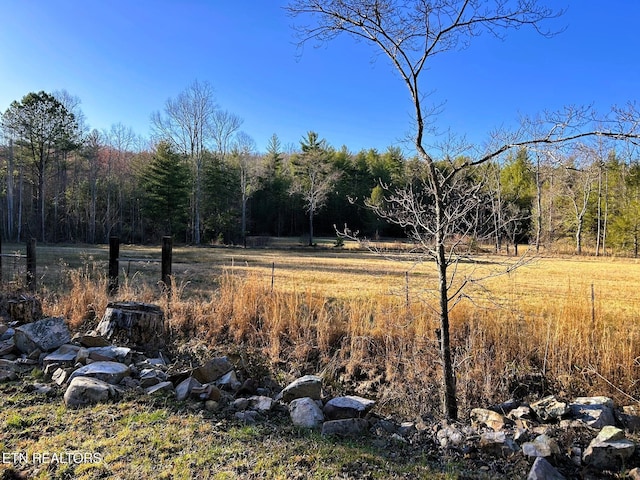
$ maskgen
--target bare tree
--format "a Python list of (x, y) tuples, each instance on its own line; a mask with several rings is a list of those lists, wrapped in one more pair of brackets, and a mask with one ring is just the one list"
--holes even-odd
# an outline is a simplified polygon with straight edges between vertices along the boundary
[(221, 159), (226, 156), (232, 143), (233, 136), (238, 132), (243, 122), (241, 118), (236, 115), (225, 110), (216, 110), (213, 114), (211, 118), (210, 132), (215, 144), (215, 150), (217, 154)]
[(305, 138), (301, 141), (302, 153), (292, 157), (291, 164), (293, 179), (290, 194), (302, 197), (309, 220), (309, 246), (313, 246), (313, 219), (317, 212), (324, 206), (330, 191), (340, 175), (332, 166), (329, 161), (329, 153), (325, 140), (320, 140), (317, 133), (310, 131)]
[[(449, 244), (453, 238), (451, 225), (469, 211), (468, 194), (460, 198), (461, 192), (454, 187), (469, 168), (486, 162), (513, 148), (540, 143), (554, 143), (596, 134), (574, 129), (577, 124), (584, 125), (584, 111), (569, 109), (561, 116), (547, 117), (549, 128), (546, 133), (529, 138), (522, 136), (530, 132), (524, 128), (508, 137), (497, 139), (486, 152), (451, 161), (446, 168), (439, 168), (435, 158), (428, 152), (425, 139), (427, 120), (430, 113), (423, 104), (424, 91), (422, 85), (431, 57), (448, 51), (468, 46), (473, 38), (485, 32), (500, 37), (510, 30), (530, 26), (543, 35), (553, 34), (542, 29), (545, 22), (562, 14), (535, 0), (494, 1), (486, 0), (290, 0), (287, 9), (292, 16), (310, 15), (313, 22), (297, 26), (301, 45), (309, 41), (322, 43), (344, 34), (373, 45), (389, 59), (409, 91), (414, 113), (414, 146), (425, 167), (424, 187), (429, 191), (429, 204), (423, 201), (410, 189), (390, 193), (388, 200), (397, 208), (389, 212), (418, 237), (429, 256), (434, 259), (438, 272), (438, 294), (440, 325), (440, 354), (443, 372), (443, 414), (450, 418), (457, 418), (456, 382), (451, 353), (449, 314), (452, 303), (458, 298), (451, 286), (449, 267), (456, 264), (455, 249)], [(424, 214), (427, 209), (431, 212), (427, 218)], [(619, 132), (610, 135), (623, 137)], [(454, 160), (458, 156), (444, 156)]]
[(213, 118), (218, 108), (216, 104), (212, 87), (206, 82), (201, 83), (196, 80), (174, 99), (168, 99), (165, 104), (164, 115), (154, 111), (151, 117), (153, 128), (157, 137), (170, 142), (178, 152), (187, 156), (192, 162), (194, 183), (192, 195), (192, 216), (193, 240), (196, 245), (201, 243), (201, 212), (204, 153), (208, 143), (211, 139)]
[(239, 168), (240, 174), (241, 202), (241, 233), (243, 244), (246, 248), (247, 220), (247, 202), (256, 189), (258, 177), (257, 172), (257, 157), (255, 152), (256, 148), (255, 142), (252, 137), (244, 132), (237, 132), (231, 154), (232, 158), (236, 161)]

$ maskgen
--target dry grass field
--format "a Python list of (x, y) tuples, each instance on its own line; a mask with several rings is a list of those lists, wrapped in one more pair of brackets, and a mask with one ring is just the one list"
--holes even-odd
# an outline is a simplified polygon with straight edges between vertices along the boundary
[[(219, 345), (227, 343), (255, 348), (266, 353), (273, 364), (288, 364), (292, 374), (322, 369), (343, 382), (357, 382), (363, 393), (375, 394), (391, 408), (431, 410), (438, 386), (435, 296), (435, 268), (431, 262), (416, 262), (413, 256), (397, 248), (382, 256), (347, 243), (346, 248), (333, 248), (328, 240), (322, 248), (312, 249), (299, 247), (247, 249), (215, 247), (175, 247), (173, 254), (173, 295), (171, 301), (159, 290), (159, 247), (121, 246), (120, 299), (155, 302), (164, 305), (174, 335)], [(468, 283), (463, 299), (451, 310), (453, 341), (459, 392), (464, 408), (544, 390), (570, 394), (608, 394), (623, 402), (640, 397), (640, 264), (636, 259), (562, 256), (533, 258), (513, 272), (501, 275), (515, 260), (506, 256), (481, 255), (459, 265), (457, 278), (485, 279)], [(106, 294), (107, 247), (38, 246), (38, 288), (49, 314), (64, 315), (76, 328), (96, 320), (109, 300)], [(5, 258), (4, 278), (21, 277), (20, 267)], [(5, 247), (4, 252), (19, 251), (19, 247)]]
[[(88, 329), (95, 325), (110, 300), (133, 300), (157, 303), (164, 308), (176, 347), (171, 354), (199, 357), (220, 353), (259, 361), (255, 368), (268, 368), (281, 384), (305, 373), (321, 373), (331, 393), (356, 393), (378, 400), (377, 413), (392, 413), (398, 418), (438, 415), (440, 393), (436, 330), (438, 323), (434, 305), (435, 270), (432, 262), (415, 263), (407, 253), (395, 248), (386, 257), (353, 247), (333, 248), (328, 240), (323, 248), (271, 248), (175, 247), (173, 253), (173, 286), (170, 297), (158, 286), (160, 247), (121, 246), (120, 289), (116, 297), (107, 297), (107, 248), (90, 246), (38, 246), (38, 292), (47, 315), (63, 315), (75, 329)], [(624, 405), (640, 399), (640, 263), (633, 259), (560, 256), (535, 258), (516, 270), (500, 276), (515, 259), (505, 256), (481, 255), (459, 265), (457, 279), (489, 277), (468, 285), (464, 296), (452, 309), (452, 343), (462, 417), (474, 406), (483, 406), (512, 397), (536, 397), (548, 393), (566, 396), (608, 394)], [(54, 406), (15, 386), (4, 386), (0, 423), (4, 432), (0, 445), (5, 450), (36, 451), (65, 447), (108, 452), (108, 462), (74, 469), (30, 471), (32, 478), (241, 478), (306, 478), (353, 478), (354, 465), (371, 473), (371, 478), (459, 478), (460, 467), (421, 454), (404, 452), (394, 460), (363, 442), (336, 444), (312, 432), (302, 433), (283, 426), (238, 427), (201, 411), (194, 412), (163, 398), (151, 402), (132, 397), (117, 405), (107, 405), (77, 412)], [(3, 257), (4, 288), (19, 288), (24, 276), (24, 260)], [(140, 444), (153, 449), (154, 456), (137, 453)], [(3, 246), (4, 253), (21, 251), (21, 245)]]

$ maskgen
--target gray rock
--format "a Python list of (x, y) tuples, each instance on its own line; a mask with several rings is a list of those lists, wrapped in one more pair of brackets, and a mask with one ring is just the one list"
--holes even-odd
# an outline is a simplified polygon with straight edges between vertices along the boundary
[(375, 401), (357, 396), (344, 396), (342, 397), (336, 397), (328, 401), (323, 408), (324, 415), (327, 420), (333, 420), (364, 417), (375, 405)]
[(496, 412), (491, 410), (480, 408), (476, 408), (471, 411), (470, 417), (472, 425), (476, 427), (485, 426), (495, 431), (500, 431), (507, 425), (514, 424), (511, 420)]
[(241, 411), (234, 414), (235, 418), (242, 422), (246, 424), (256, 424), (259, 416), (258, 412), (253, 410), (246, 411)]
[(0, 341), (0, 356), (8, 355), (9, 354), (13, 352), (15, 348), (15, 343), (13, 337), (12, 337), (5, 340)]
[(571, 416), (575, 419), (593, 428), (599, 429), (605, 426), (615, 425), (614, 408), (613, 400), (607, 397), (579, 397), (569, 404)]
[(463, 432), (459, 429), (453, 426), (446, 426), (437, 432), (436, 437), (441, 447), (445, 448), (449, 448), (458, 447), (463, 444), (466, 438)]
[(62, 367), (68, 367), (73, 366), (76, 362), (77, 354), (80, 349), (77, 345), (66, 344), (61, 346), (53, 352), (45, 356), (43, 360), (43, 366), (45, 367), (50, 364), (57, 364)]
[(620, 424), (627, 430), (631, 432), (636, 432), (640, 431), (640, 406), (636, 405), (630, 405), (626, 406), (623, 406), (621, 410), (615, 412), (616, 418)]
[(168, 381), (165, 381), (149, 387), (145, 389), (145, 392), (150, 395), (159, 392), (163, 392), (172, 391), (174, 388), (172, 383)]
[(531, 442), (527, 442), (522, 445), (522, 451), (526, 457), (545, 457), (560, 456), (560, 450), (556, 440), (544, 434), (538, 436)]
[(417, 428), (415, 423), (413, 422), (402, 422), (398, 428), (397, 431), (398, 435), (402, 437), (408, 437), (413, 435), (417, 432)]
[(283, 389), (281, 393), (282, 400), (287, 403), (297, 398), (302, 398), (307, 397), (318, 401), (321, 397), (322, 383), (322, 378), (314, 375), (306, 375), (296, 380)]
[(57, 368), (52, 375), (52, 381), (60, 386), (64, 384), (68, 379), (73, 371), (73, 368)]
[(64, 401), (66, 406), (70, 408), (77, 408), (83, 406), (99, 403), (104, 403), (116, 398), (118, 394), (117, 390), (114, 386), (95, 378), (81, 376), (72, 379), (64, 395)]
[(218, 357), (214, 358), (197, 368), (193, 370), (191, 375), (203, 384), (214, 382), (233, 369), (233, 365), (229, 361), (227, 357)]
[(73, 336), (72, 340), (77, 343), (84, 347), (94, 347), (109, 346), (110, 342), (105, 338), (97, 334), (92, 333), (82, 334), (78, 333)]
[(218, 387), (223, 389), (228, 390), (234, 391), (240, 388), (241, 384), (238, 380), (235, 371), (231, 370), (222, 376), (215, 382)]
[(87, 348), (89, 354), (89, 358), (99, 361), (114, 361), (122, 363), (130, 363), (131, 357), (131, 349), (127, 347), (123, 347), (108, 345), (109, 346), (91, 347)]
[(558, 420), (569, 412), (569, 407), (566, 403), (558, 401), (555, 396), (551, 395), (531, 404), (531, 408), (537, 416), (539, 418), (543, 421), (547, 421)]
[(360, 418), (351, 418), (349, 419), (344, 419), (328, 421), (323, 423), (321, 435), (326, 436), (353, 437), (359, 437), (365, 435), (369, 427), (369, 423), (366, 419)]
[(139, 375), (140, 387), (147, 388), (167, 380), (167, 373), (151, 368), (146, 368), (141, 371)]
[(120, 363), (108, 361), (99, 361), (81, 367), (73, 372), (70, 378), (73, 379), (80, 376), (91, 377), (96, 378), (111, 384), (117, 384), (121, 382), (123, 378), (129, 375), (130, 371), (128, 366)]
[(564, 476), (544, 458), (539, 456), (534, 462), (532, 467), (527, 477), (527, 480), (566, 480)]
[(274, 403), (272, 398), (265, 396), (259, 396), (254, 396), (248, 397), (248, 403), (249, 401), (248, 407), (253, 410), (264, 412), (272, 409)]
[(213, 412), (213, 411), (217, 411), (219, 408), (219, 402), (212, 400), (207, 400), (204, 405), (205, 410)]
[(179, 383), (175, 388), (176, 398), (179, 401), (184, 401), (190, 396), (192, 389), (198, 387), (202, 387), (202, 385), (199, 381), (192, 377), (188, 377), (188, 378)]
[(598, 469), (605, 470), (616, 470), (622, 467), (635, 451), (635, 443), (624, 438), (624, 433), (621, 429), (611, 426), (607, 426), (602, 429), (598, 435), (589, 445), (583, 455), (583, 459), (584, 463)]
[(54, 350), (71, 341), (71, 337), (68, 328), (62, 317), (50, 317), (32, 323), (26, 324), (16, 328), (14, 338), (16, 348), (20, 351), (27, 354), (38, 349), (45, 352)]
[(243, 397), (241, 398), (235, 399), (232, 404), (232, 407), (237, 410), (242, 411), (247, 409), (249, 405), (249, 401), (248, 398)]
[(506, 457), (519, 450), (517, 444), (502, 431), (498, 432), (488, 432), (482, 433), (480, 437), (479, 448), (492, 455)]
[(314, 429), (319, 427), (324, 420), (324, 415), (316, 400), (307, 397), (292, 400), (289, 404), (289, 411), (292, 422), (295, 426)]
[(5, 382), (12, 381), (17, 379), (16, 367), (14, 363), (6, 360), (0, 363), (0, 382)]

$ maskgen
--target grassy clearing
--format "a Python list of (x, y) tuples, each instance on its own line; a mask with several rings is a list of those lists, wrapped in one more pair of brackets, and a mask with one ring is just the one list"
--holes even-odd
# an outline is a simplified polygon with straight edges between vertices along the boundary
[[(449, 472), (447, 464), (400, 446), (392, 452), (364, 441), (345, 441), (323, 438), (318, 433), (292, 428), (283, 414), (273, 413), (258, 425), (248, 426), (239, 424), (186, 403), (177, 403), (168, 397), (126, 398), (119, 403), (98, 405), (90, 409), (70, 410), (32, 395), (17, 391), (15, 384), (2, 384), (0, 390), (13, 407), (0, 409), (0, 427), (3, 431), (0, 450), (6, 454), (23, 454), (22, 461), (0, 463), (0, 472), (14, 471), (27, 473), (32, 479), (93, 479), (97, 478), (178, 479), (220, 479), (253, 478), (277, 479), (308, 478), (326, 479), (367, 477), (373, 479), (410, 478), (454, 479), (458, 476)], [(64, 455), (69, 452), (89, 453), (94, 461), (78, 463), (37, 462), (44, 455)]]
[[(263, 363), (250, 362), (254, 376), (270, 371), (282, 384), (304, 373), (323, 373), (329, 391), (364, 395), (378, 400), (377, 411), (411, 419), (439, 412), (439, 374), (436, 331), (438, 323), (434, 308), (435, 269), (431, 263), (414, 264), (402, 253), (394, 252), (395, 262), (356, 249), (252, 249), (175, 247), (174, 252), (174, 287), (171, 300), (158, 289), (159, 264), (151, 262), (122, 263), (121, 288), (117, 299), (153, 302), (164, 307), (172, 336), (179, 346), (173, 354), (204, 358), (214, 349), (236, 357), (255, 353)], [(538, 259), (513, 272), (469, 287), (469, 295), (452, 309), (452, 340), (462, 415), (471, 408), (519, 396), (598, 394), (611, 395), (622, 405), (640, 397), (640, 263), (634, 259), (559, 257)], [(164, 400), (145, 403), (135, 399), (81, 411), (69, 411), (38, 399), (25, 403), (21, 392), (11, 392), (11, 384), (2, 386), (3, 407), (0, 413), (2, 451), (72, 448), (103, 452), (103, 464), (29, 471), (36, 478), (240, 478), (354, 478), (359, 470), (374, 478), (456, 478), (462, 467), (447, 466), (414, 450), (392, 458), (388, 449), (364, 443), (339, 443), (288, 427), (276, 417), (260, 427), (246, 427)], [(40, 291), (47, 315), (63, 315), (76, 328), (90, 328), (106, 308), (106, 247), (38, 247)], [(460, 266), (459, 275), (491, 273), (504, 268), (508, 257), (486, 256)], [(122, 246), (122, 257), (158, 258), (159, 248)], [(4, 278), (22, 275), (17, 269), (12, 273), (5, 260)]]
[[(438, 383), (435, 295), (435, 270), (432, 263), (415, 263), (402, 251), (393, 250), (394, 261), (349, 246), (343, 249), (331, 248), (248, 249), (179, 247), (174, 249), (174, 292), (171, 304), (158, 288), (159, 264), (151, 262), (122, 262), (120, 299), (156, 302), (164, 306), (175, 337), (199, 339), (210, 344), (255, 348), (265, 353), (273, 365), (289, 365), (290, 375), (321, 370), (342, 381), (363, 382), (385, 404), (411, 412), (430, 410), (437, 395)], [(607, 393), (622, 401), (640, 397), (640, 386), (636, 381), (640, 372), (640, 263), (635, 259), (564, 257), (537, 259), (511, 273), (467, 286), (468, 296), (452, 309), (452, 333), (459, 388), (465, 408), (511, 396), (517, 385), (533, 375), (544, 375), (546, 383), (541, 388), (580, 393)], [(102, 314), (105, 306), (107, 247), (43, 247), (38, 247), (40, 284), (49, 314), (64, 315), (75, 327)], [(459, 266), (458, 280), (470, 275), (482, 276), (504, 270), (512, 258), (486, 255)], [(159, 247), (121, 246), (121, 257), (154, 259), (159, 257)], [(407, 380), (413, 392), (407, 397)]]

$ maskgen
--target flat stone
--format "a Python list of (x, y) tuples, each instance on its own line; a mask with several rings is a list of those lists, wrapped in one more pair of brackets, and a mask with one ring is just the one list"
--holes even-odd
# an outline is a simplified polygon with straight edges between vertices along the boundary
[(321, 398), (322, 378), (314, 375), (306, 375), (296, 380), (283, 389), (281, 393), (282, 400), (287, 403), (297, 398), (302, 398), (306, 397), (318, 400)]
[(80, 349), (77, 345), (66, 344), (61, 346), (53, 352), (45, 356), (43, 360), (43, 366), (47, 367), (46, 366), (50, 364), (57, 364), (60, 366), (73, 366), (76, 362), (77, 354)]
[(117, 391), (114, 386), (95, 378), (85, 377), (80, 376), (72, 379), (64, 394), (64, 401), (66, 406), (70, 408), (77, 408), (83, 406), (99, 403), (103, 403), (113, 399), (117, 396)]
[(507, 425), (514, 424), (511, 420), (496, 412), (491, 410), (480, 408), (476, 408), (471, 411), (470, 416), (472, 425), (476, 427), (481, 426), (485, 426), (495, 431), (500, 431)]
[(174, 389), (173, 384), (169, 381), (165, 381), (149, 387), (145, 389), (145, 392), (150, 395), (159, 392), (164, 392), (171, 391)]
[(345, 419), (326, 421), (323, 423), (321, 435), (326, 436), (353, 437), (359, 437), (365, 435), (369, 428), (369, 423), (366, 419), (360, 418), (351, 418), (349, 419)]
[(8, 355), (9, 354), (13, 352), (15, 348), (15, 343), (13, 338), (11, 336), (11, 338), (1, 341), (0, 342), (0, 356)]
[(233, 369), (233, 366), (226, 356), (224, 357), (218, 357), (214, 358), (197, 368), (193, 370), (191, 375), (203, 384), (211, 383), (214, 382)]
[(71, 338), (67, 325), (62, 317), (50, 317), (31, 323), (20, 326), (16, 328), (14, 338), (16, 348), (22, 352), (28, 354), (33, 351), (38, 349), (45, 352), (54, 350), (65, 344), (70, 342)]
[(569, 407), (566, 403), (558, 401), (555, 396), (551, 395), (531, 404), (531, 408), (540, 420), (547, 421), (558, 420), (569, 412)]
[(91, 333), (83, 334), (79, 333), (73, 336), (72, 340), (77, 343), (84, 347), (97, 347), (108, 346), (111, 344), (107, 339), (100, 335)]
[(340, 419), (364, 417), (375, 405), (376, 402), (359, 396), (344, 396), (340, 397), (336, 397), (328, 401), (323, 408), (324, 415), (327, 420), (336, 420)]
[(316, 401), (308, 397), (301, 398), (292, 400), (289, 404), (289, 412), (293, 425), (298, 427), (314, 429), (320, 427), (320, 426), (324, 420), (324, 415), (322, 410)]
[(210, 400), (217, 401), (221, 399), (222, 393), (218, 388), (213, 385), (209, 384), (198, 386), (193, 386), (191, 389), (191, 396), (197, 398), (201, 400)]
[(122, 363), (130, 363), (131, 355), (131, 349), (127, 347), (123, 347), (108, 345), (110, 346), (92, 347), (87, 348), (89, 354), (89, 358), (100, 361), (114, 361)]
[(108, 361), (99, 361), (81, 367), (73, 372), (70, 378), (73, 379), (79, 376), (93, 377), (111, 384), (118, 384), (122, 379), (130, 374), (130, 370), (128, 366), (120, 363)]
[(610, 426), (615, 425), (614, 407), (614, 403), (611, 398), (599, 396), (600, 397), (579, 397), (569, 404), (571, 416), (575, 419), (593, 428), (599, 429), (605, 426)]
[(466, 438), (465, 434), (459, 429), (453, 426), (447, 426), (437, 431), (436, 437), (441, 447), (445, 448), (458, 447), (463, 444)]

